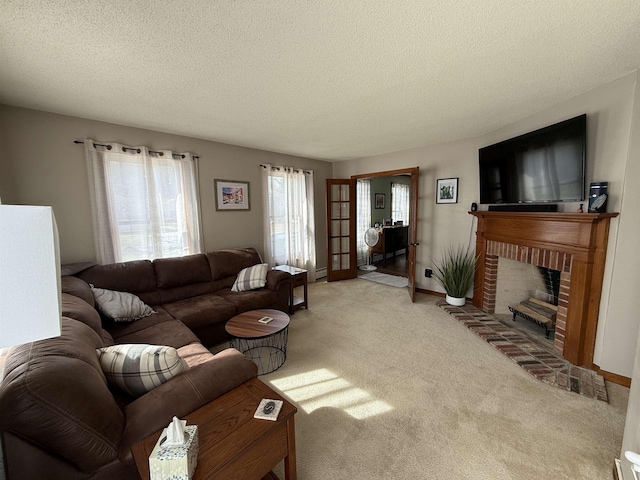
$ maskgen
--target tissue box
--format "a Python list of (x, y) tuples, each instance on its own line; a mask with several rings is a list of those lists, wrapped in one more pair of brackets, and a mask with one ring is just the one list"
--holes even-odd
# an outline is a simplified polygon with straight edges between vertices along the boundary
[(164, 429), (149, 458), (150, 480), (192, 480), (197, 464), (197, 460), (199, 448), (198, 437), (198, 429), (197, 425), (189, 425), (185, 427), (185, 438), (188, 434), (188, 438), (183, 445), (163, 447), (162, 443), (166, 440), (167, 428)]

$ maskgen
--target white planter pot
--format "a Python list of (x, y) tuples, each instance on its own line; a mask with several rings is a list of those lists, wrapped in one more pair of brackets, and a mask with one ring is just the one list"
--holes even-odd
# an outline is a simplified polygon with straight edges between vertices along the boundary
[(464, 297), (454, 297), (447, 295), (446, 295), (445, 299), (447, 304), (454, 306), (464, 306), (466, 302), (466, 298)]

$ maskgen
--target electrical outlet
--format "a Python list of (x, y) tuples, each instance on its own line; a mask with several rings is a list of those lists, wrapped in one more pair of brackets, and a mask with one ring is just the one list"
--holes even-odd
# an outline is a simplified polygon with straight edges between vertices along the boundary
[(432, 277), (432, 269), (425, 269), (425, 277), (430, 278)]

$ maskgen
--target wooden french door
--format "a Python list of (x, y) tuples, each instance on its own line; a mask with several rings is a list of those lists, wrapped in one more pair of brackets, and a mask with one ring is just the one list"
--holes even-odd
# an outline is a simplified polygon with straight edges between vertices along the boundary
[(327, 281), (335, 281), (356, 278), (357, 272), (356, 236), (356, 184), (354, 179), (326, 179), (328, 251), (327, 260)]

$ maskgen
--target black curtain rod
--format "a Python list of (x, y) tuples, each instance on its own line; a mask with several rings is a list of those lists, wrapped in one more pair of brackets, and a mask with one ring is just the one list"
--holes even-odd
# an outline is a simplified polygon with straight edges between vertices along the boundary
[[(312, 173), (311, 171), (293, 167), (281, 167), (284, 168), (293, 168), (294, 170), (298, 170), (304, 172), (302, 173), (308, 174)], [(279, 166), (273, 166), (272, 164), (271, 168), (274, 169), (278, 170), (279, 168)], [(263, 164), (258, 165), (263, 168), (267, 168), (267, 165)]]
[[(138, 148), (126, 147), (122, 147), (123, 151), (132, 151), (137, 153), (141, 153), (141, 150)], [(106, 147), (108, 151), (114, 147), (108, 144), (104, 144), (94, 143), (94, 147), (100, 146), (101, 147)], [(149, 150), (149, 153), (159, 154), (160, 156), (164, 156), (164, 152), (158, 151)], [(174, 157), (185, 158), (185, 155), (181, 154), (172, 154)], [(73, 140), (75, 144), (84, 144), (84, 141)], [(194, 155), (193, 158), (199, 159), (199, 156)]]

